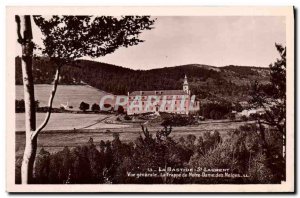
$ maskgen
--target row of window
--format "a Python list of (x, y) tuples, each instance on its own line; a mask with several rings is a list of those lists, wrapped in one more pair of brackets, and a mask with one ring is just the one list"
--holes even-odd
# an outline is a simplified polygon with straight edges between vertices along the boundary
[[(142, 109), (140, 110), (140, 108), (139, 107), (135, 107), (130, 110), (135, 111), (143, 111), (143, 110), (148, 111), (154, 111), (155, 109), (154, 107), (149, 107), (149, 109), (144, 108), (146, 109)], [(179, 110), (183, 110), (179, 107), (180, 108), (176, 107), (172, 110), (174, 110), (176, 111)], [(165, 109), (167, 111), (172, 109), (168, 107), (165, 107), (164, 111)], [(156, 110), (159, 111), (161, 110), (161, 108), (157, 108)], [(186, 107), (183, 108), (186, 109)]]
[[(139, 103), (139, 101), (132, 101), (134, 102), (129, 102), (129, 105), (135, 104), (136, 105), (140, 104)], [(175, 101), (175, 105), (180, 104), (181, 104), (181, 101)], [(146, 102), (142, 101), (142, 105), (144, 105), (148, 103), (149, 102)], [(184, 103), (187, 105), (190, 103), (187, 101)], [(166, 103), (169, 104), (171, 103)]]
[[(134, 100), (142, 98), (140, 99), (146, 99), (149, 97), (147, 96), (131, 96), (130, 95), (129, 100)], [(167, 99), (173, 99), (173, 96), (154, 96), (157, 97), (160, 99), (166, 98)], [(183, 97), (189, 98), (186, 96), (181, 96), (177, 95), (179, 96), (175, 96), (175, 99), (181, 99)], [(155, 97), (151, 96), (153, 99), (154, 101), (154, 98)]]

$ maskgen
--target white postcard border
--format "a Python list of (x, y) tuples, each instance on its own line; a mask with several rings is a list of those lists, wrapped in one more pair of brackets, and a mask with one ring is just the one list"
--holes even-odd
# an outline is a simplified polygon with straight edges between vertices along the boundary
[[(110, 7), (66, 7), (62, 6), (36, 7), (27, 6), (21, 7), (8, 6), (6, 16), (7, 37), (6, 50), (6, 99), (7, 103), (6, 108), (6, 178), (7, 185), (6, 190), (9, 192), (293, 192), (294, 190), (294, 86), (294, 14), (292, 6), (282, 7), (263, 7), (259, 6), (241, 7), (184, 7), (180, 6), (164, 7)], [(257, 184), (253, 185), (245, 184), (240, 185), (228, 184), (216, 184), (212, 185), (194, 184), (178, 184), (174, 185), (156, 184), (147, 185), (141, 184), (134, 185), (130, 184), (108, 184), (86, 185), (37, 185), (33, 184), (27, 185), (21, 185), (15, 184), (15, 111), (13, 98), (15, 98), (15, 69), (14, 65), (16, 48), (15, 25), (15, 14), (21, 15), (28, 14), (58, 15), (62, 14), (81, 15), (85, 14), (94, 15), (142, 15), (165, 16), (286, 16), (286, 36), (287, 58), (287, 134), (286, 171), (286, 181), (281, 184)]]

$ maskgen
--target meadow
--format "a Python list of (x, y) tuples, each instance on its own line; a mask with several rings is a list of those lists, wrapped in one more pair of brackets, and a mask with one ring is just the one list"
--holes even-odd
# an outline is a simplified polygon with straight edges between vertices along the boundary
[[(73, 148), (77, 146), (86, 144), (90, 138), (92, 138), (97, 146), (101, 140), (106, 141), (108, 140), (113, 141), (113, 133), (118, 133), (122, 141), (128, 143), (136, 140), (142, 133), (141, 128), (139, 124), (108, 124), (100, 122), (93, 126), (88, 128), (82, 129), (75, 129), (65, 130), (65, 125), (62, 125), (63, 121), (62, 119), (57, 119), (58, 123), (56, 126), (54, 121), (52, 126), (51, 124), (50, 127), (56, 127), (56, 130), (46, 130), (41, 133), (38, 138), (38, 149), (44, 148), (51, 153), (57, 152), (66, 146)], [(247, 122), (220, 122), (216, 123), (212, 122), (206, 122), (197, 126), (191, 126), (173, 127), (172, 133), (170, 135), (174, 140), (178, 140), (181, 137), (185, 137), (189, 135), (194, 135), (198, 137), (202, 135), (207, 131), (212, 132), (215, 130), (219, 131), (222, 138), (226, 138), (228, 132), (237, 129), (241, 126)], [(25, 133), (21, 131), (16, 133), (16, 155), (21, 156), (25, 145)], [(162, 126), (156, 125), (158, 126), (147, 126), (153, 137), (157, 131), (162, 129)], [(76, 124), (78, 125), (84, 126), (87, 124), (84, 119), (79, 119)], [(94, 114), (80, 114), (83, 115), (90, 116)], [(53, 114), (53, 117), (56, 117), (56, 114)]]
[[(83, 101), (91, 105), (95, 103), (99, 104), (101, 97), (108, 94), (108, 93), (105, 92), (92, 87), (87, 85), (59, 85), (53, 102), (53, 106), (54, 108), (58, 108), (62, 105), (60, 104), (66, 105), (68, 101), (68, 106), (72, 106), (74, 110), (79, 110), (80, 103)], [(34, 85), (35, 89), (35, 100), (39, 100), (39, 106), (41, 107), (48, 106), (48, 102), (50, 94), (52, 89), (52, 85), (46, 84), (36, 84), (38, 85)], [(24, 98), (24, 94), (23, 85), (16, 85), (16, 100), (19, 100)]]
[[(106, 123), (98, 124), (112, 115), (98, 114), (89, 114), (57, 113), (52, 113), (49, 121), (47, 125), (44, 130), (46, 131), (53, 130), (64, 130), (85, 129), (91, 129), (107, 127)], [(16, 131), (24, 131), (25, 129), (25, 114), (23, 113), (16, 113)], [(37, 125), (39, 125), (44, 120), (45, 114), (46, 113), (37, 113), (36, 115)], [(111, 127), (118, 127), (118, 125), (114, 126), (112, 125), (108, 125)]]
[[(84, 144), (92, 137), (96, 144), (103, 140), (113, 140), (113, 133), (120, 133), (120, 139), (125, 142), (132, 142), (142, 134), (140, 123), (115, 123), (117, 116), (113, 114), (95, 114), (59, 113), (52, 113), (49, 121), (43, 132), (38, 136), (38, 145), (39, 149), (43, 147), (52, 153), (61, 150), (64, 146), (73, 147)], [(86, 85), (59, 85), (57, 93), (54, 100), (54, 107), (59, 108), (61, 104), (66, 104), (67, 101), (77, 111), (81, 101), (84, 101), (90, 104), (97, 103), (100, 99), (106, 93)], [(216, 121), (209, 120), (201, 122), (201, 124), (196, 126), (190, 126), (174, 127), (171, 135), (175, 140), (188, 135), (194, 135), (197, 137), (204, 134), (204, 132), (218, 130), (223, 138), (225, 137), (228, 131), (235, 130), (246, 122), (231, 122), (222, 120)], [(25, 117), (24, 113), (16, 113), (16, 155), (18, 156), (22, 155), (25, 141)], [(49, 94), (52, 87), (51, 85), (35, 85), (36, 99), (40, 101), (40, 106), (46, 106), (47, 104)], [(149, 131), (153, 134), (162, 129), (159, 123), (155, 123), (148, 126)], [(16, 99), (23, 99), (23, 86), (17, 84), (16, 89)], [(37, 113), (37, 126), (44, 120), (45, 113)], [(107, 120), (112, 122), (105, 123)]]

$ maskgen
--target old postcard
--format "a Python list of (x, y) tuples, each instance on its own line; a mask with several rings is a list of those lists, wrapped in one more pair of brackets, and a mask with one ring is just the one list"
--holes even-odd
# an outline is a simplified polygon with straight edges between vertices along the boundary
[(14, 192), (294, 192), (294, 11), (291, 7), (7, 7), (7, 129), (6, 133), (7, 153), (7, 191)]

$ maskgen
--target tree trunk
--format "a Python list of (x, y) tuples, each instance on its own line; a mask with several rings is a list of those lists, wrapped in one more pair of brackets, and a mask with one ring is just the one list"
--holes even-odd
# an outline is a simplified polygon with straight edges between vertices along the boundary
[(34, 164), (37, 148), (37, 136), (32, 139), (26, 133), (26, 144), (23, 157), (21, 171), (21, 180), (22, 184), (28, 184), (32, 183), (33, 179), (33, 170)]
[(266, 154), (267, 158), (271, 157), (270, 156), (268, 145), (268, 144), (265, 137), (265, 129), (262, 124), (260, 120), (258, 118), (259, 131), (261, 142), (264, 154)]
[(18, 41), (21, 45), (22, 49), (22, 70), (24, 91), (25, 113), (25, 125), (26, 143), (23, 158), (21, 170), (21, 178), (22, 184), (26, 184), (31, 183), (33, 170), (34, 161), (36, 153), (37, 145), (37, 138), (32, 138), (31, 135), (35, 131), (36, 127), (36, 116), (34, 92), (34, 85), (32, 71), (32, 59), (33, 53), (32, 32), (30, 15), (25, 15), (21, 16), (16, 16), (17, 29)]

